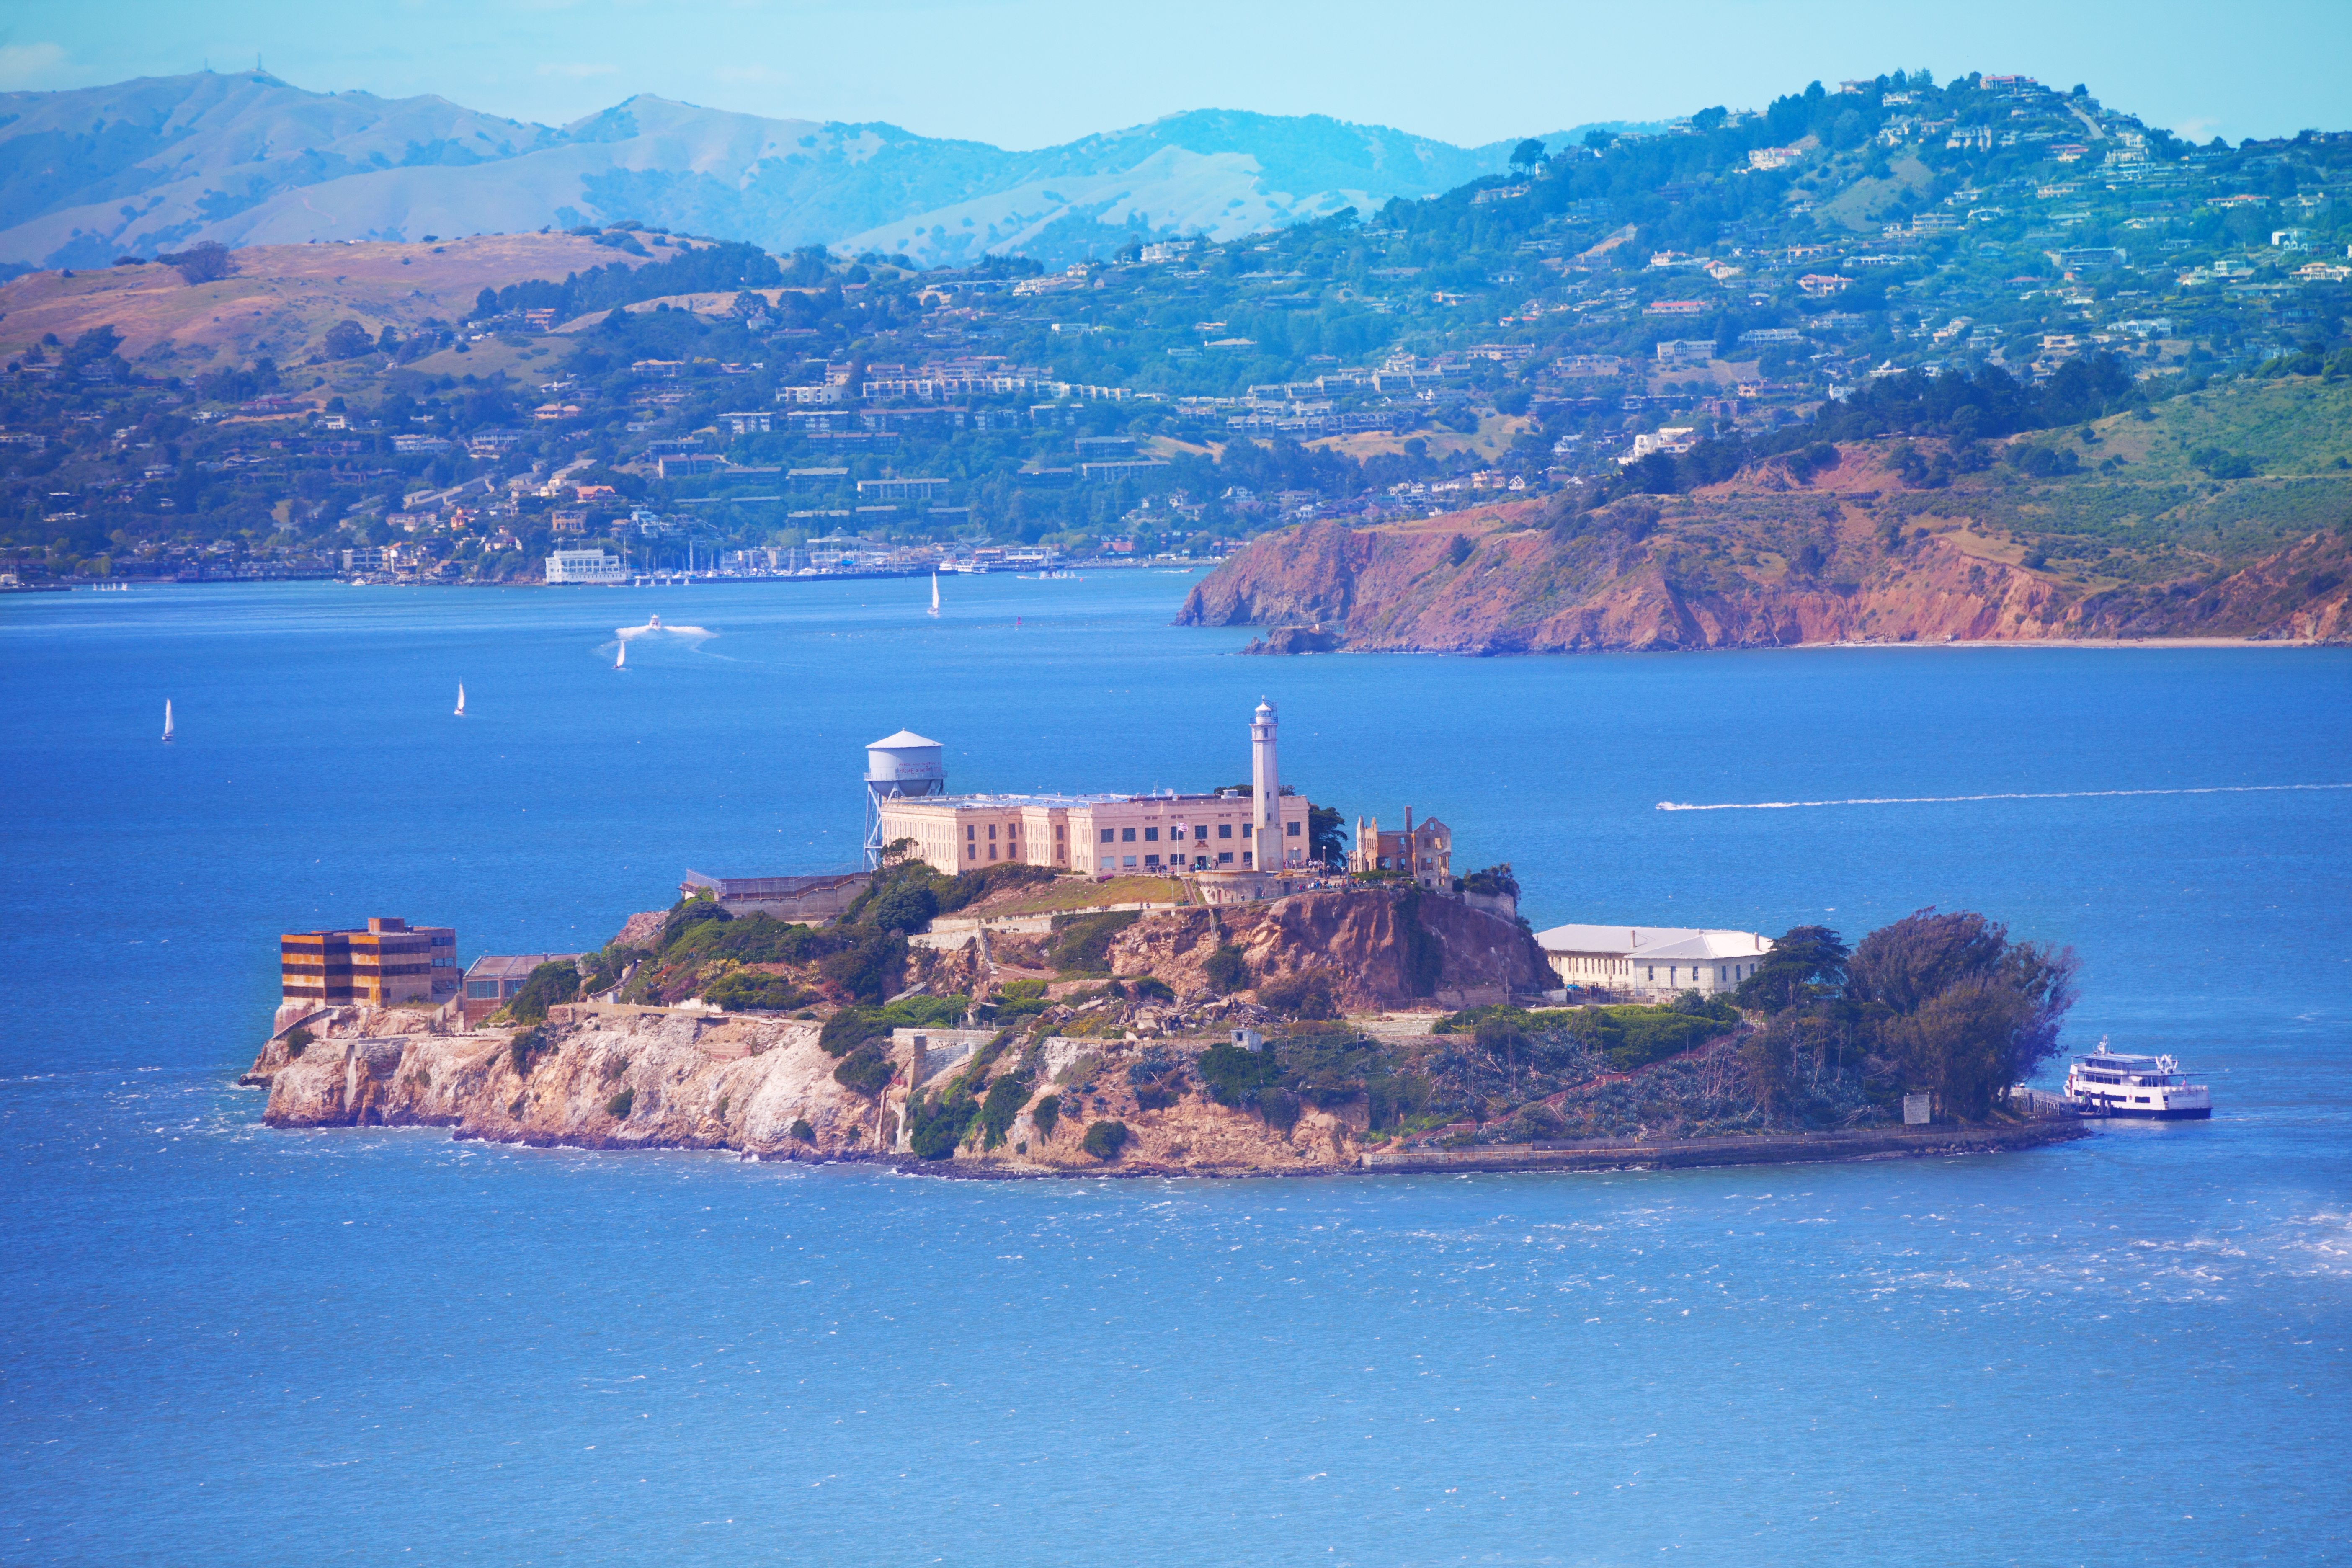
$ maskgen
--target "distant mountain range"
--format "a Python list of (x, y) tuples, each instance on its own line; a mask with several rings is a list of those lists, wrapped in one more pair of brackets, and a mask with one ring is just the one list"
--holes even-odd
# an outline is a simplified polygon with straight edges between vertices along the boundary
[[(640, 96), (559, 129), (484, 115), (440, 99), (308, 92), (267, 74), (205, 72), (67, 91), (0, 93), (0, 262), (53, 268), (85, 267), (211, 239), (235, 247), (358, 238), (405, 240), (639, 219), (649, 225), (785, 249), (811, 244), (905, 254), (926, 265), (969, 263), (987, 252), (1016, 252), (1053, 263), (1107, 252), (1132, 237), (1205, 234), (1222, 240), (1403, 195), (1430, 195), (1506, 168), (1512, 141), (1469, 148), (1324, 118), (1201, 110), (1031, 153), (919, 136), (892, 126), (771, 119)], [(1549, 135), (1553, 146), (1594, 126)]]

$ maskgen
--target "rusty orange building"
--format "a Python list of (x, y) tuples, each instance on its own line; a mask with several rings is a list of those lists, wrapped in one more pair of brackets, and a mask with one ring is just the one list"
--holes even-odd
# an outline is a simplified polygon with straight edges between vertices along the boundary
[(364, 929), (286, 933), (280, 938), (282, 997), (287, 1002), (385, 1006), (406, 1002), (439, 1003), (457, 994), (459, 983), (454, 928), (411, 927), (398, 918), (372, 917)]

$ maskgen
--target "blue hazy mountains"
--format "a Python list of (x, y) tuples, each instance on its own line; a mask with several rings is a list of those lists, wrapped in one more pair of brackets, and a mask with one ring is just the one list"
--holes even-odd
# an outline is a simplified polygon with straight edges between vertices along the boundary
[(0, 94), (0, 261), (51, 267), (91, 266), (209, 239), (236, 246), (347, 238), (407, 239), (639, 219), (647, 224), (783, 248), (812, 243), (907, 254), (926, 264), (968, 262), (987, 250), (1016, 250), (1051, 261), (1097, 252), (1136, 235), (1209, 234), (1223, 239), (1401, 195), (1433, 195), (1504, 168), (1512, 142), (1469, 148), (1328, 119), (1202, 110), (1032, 153), (920, 136), (890, 126), (763, 118), (641, 96), (560, 129), (485, 115), (433, 96), (397, 100), (301, 90), (265, 73), (203, 73), (59, 92)]

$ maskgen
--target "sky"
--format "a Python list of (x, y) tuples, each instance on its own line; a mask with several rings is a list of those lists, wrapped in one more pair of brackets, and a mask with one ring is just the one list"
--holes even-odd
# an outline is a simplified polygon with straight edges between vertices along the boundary
[(302, 89), (441, 95), (478, 110), (559, 125), (640, 92), (781, 118), (888, 121), (920, 133), (1033, 149), (1199, 107), (1332, 115), (1470, 146), (1597, 121), (1666, 119), (1708, 106), (1757, 107), (1807, 82), (1926, 68), (1940, 80), (1973, 70), (2023, 73), (2063, 87), (2084, 82), (2102, 102), (2201, 141), (2352, 128), (2352, 0), (1981, 0), (1931, 5), (1879, 0), (1683, 0), (1673, 7), (1567, 0), (1432, 5), (1426, 0), (1202, 0), (1140, 5), (1104, 0), (11, 0), (0, 9), (0, 89), (47, 89), (254, 64)]

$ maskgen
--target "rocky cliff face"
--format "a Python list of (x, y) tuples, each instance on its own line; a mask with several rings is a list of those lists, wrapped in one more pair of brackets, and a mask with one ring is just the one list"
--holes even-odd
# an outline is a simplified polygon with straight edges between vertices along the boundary
[[(515, 1028), (465, 1028), (450, 1011), (282, 1008), (244, 1081), (267, 1087), (268, 1126), (436, 1125), (470, 1139), (604, 1149), (728, 1149), (767, 1159), (906, 1159), (909, 1089), (938, 1096), (958, 1065), (893, 1044), (888, 1084), (869, 1094), (835, 1080), (843, 1061), (821, 1049), (816, 1021), (582, 1005), (555, 1007), (534, 1048)], [(1338, 1169), (1358, 1163), (1368, 1116), (1363, 1103), (1302, 1107), (1287, 1127), (1196, 1091), (1146, 1107), (1128, 1071), (1153, 1050), (1196, 1057), (1233, 1022), (1265, 1018), (1244, 997), (1217, 999), (1201, 967), (1222, 942), (1240, 948), (1256, 983), (1318, 973), (1349, 1010), (1465, 1005), (1548, 988), (1551, 977), (1531, 939), (1512, 921), (1454, 898), (1378, 889), (1314, 891), (1264, 905), (1147, 916), (1121, 931), (1111, 954), (1114, 975), (1165, 980), (1180, 1002), (1123, 1010), (1068, 1026), (1098, 1032), (1071, 1038), (1025, 1026), (995, 1070), (1027, 1072), (1033, 1094), (999, 1143), (969, 1136), (950, 1158), (926, 1167), (969, 1173), (1041, 1174), (1093, 1173), (1270, 1173)], [(936, 957), (927, 979), (978, 990), (984, 967), (977, 942)], [(1088, 1125), (1114, 1120), (1129, 1130), (1127, 1146), (1108, 1162), (1082, 1147)], [(1062, 1110), (1050, 1128), (1038, 1124), (1038, 1102), (1052, 1095)], [(300, 1023), (316, 1036), (296, 1055), (283, 1037)]]
[[(459, 1137), (546, 1146), (733, 1150), (759, 1159), (908, 1159), (901, 1135), (910, 1076), (936, 1093), (941, 1079), (903, 1045), (891, 1050), (892, 1082), (871, 1097), (835, 1081), (838, 1061), (817, 1047), (818, 1024), (750, 1018), (707, 1020), (672, 1012), (574, 1007), (558, 1007), (544, 1029), (545, 1049), (519, 1065), (511, 1029), (438, 1032), (424, 1015), (347, 1008), (310, 1026), (320, 1034), (295, 1058), (274, 1040), (263, 1049), (247, 1080), (268, 1084), (265, 1121), (270, 1127), (447, 1126)], [(1038, 1127), (1034, 1100), (1018, 1115), (1003, 1143), (985, 1149), (975, 1140), (928, 1168), (965, 1174), (1169, 1173), (1255, 1174), (1328, 1171), (1358, 1163), (1365, 1118), (1361, 1105), (1305, 1110), (1287, 1130), (1197, 1095), (1145, 1110), (1124, 1070), (1150, 1047), (1143, 1039), (1072, 1041), (1056, 1048), (1059, 1067), (1077, 1066), (1077, 1090), (1045, 1082), (1036, 1090), (1067, 1106), (1050, 1131)], [(1118, 1120), (1130, 1136), (1114, 1161), (1097, 1158), (1082, 1146), (1089, 1124)]]
[(1129, 927), (1113, 945), (1113, 970), (1118, 976), (1157, 975), (1184, 997), (1210, 992), (1201, 967), (1223, 942), (1237, 948), (1258, 983), (1304, 975), (1323, 975), (1343, 1010), (1354, 1012), (1431, 1005), (1459, 1007), (1547, 990), (1558, 984), (1532, 937), (1509, 919), (1475, 907), (1464, 899), (1401, 889), (1341, 889), (1305, 893), (1260, 905), (1156, 916)]
[[(1881, 504), (1878, 491), (1827, 488), (1798, 499), (1731, 486), (1696, 498), (1634, 499), (1582, 515), (1521, 502), (1400, 525), (1357, 529), (1325, 521), (1255, 540), (1194, 587), (1177, 624), (1309, 628), (1269, 637), (1252, 651), (1444, 651), (1484, 654), (1792, 646), (1845, 641), (1938, 642), (2187, 637), (2334, 641), (2352, 634), (2352, 549), (2342, 531), (2311, 535), (2231, 573), (2130, 585), (2066, 578), (2029, 567), (1972, 528), (1958, 507), (1929, 521)], [(1848, 477), (1871, 473), (1857, 460)]]

